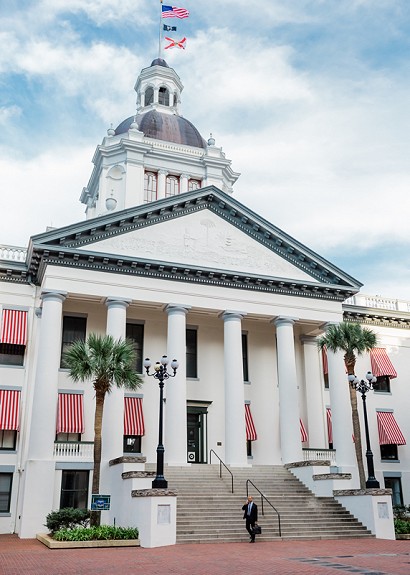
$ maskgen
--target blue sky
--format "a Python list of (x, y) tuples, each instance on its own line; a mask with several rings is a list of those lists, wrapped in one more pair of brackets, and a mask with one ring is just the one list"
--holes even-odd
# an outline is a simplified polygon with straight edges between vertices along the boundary
[[(187, 49), (168, 51), (165, 59), (176, 69), (186, 87), (182, 95), (182, 114), (194, 123), (206, 139), (212, 131), (218, 146), (222, 146), (234, 169), (242, 174), (235, 187), (236, 198), (364, 283), (363, 292), (410, 300), (410, 237), (408, 219), (410, 204), (410, 12), (408, 0), (222, 0), (185, 0), (177, 4), (190, 10), (190, 19), (166, 21), (179, 27), (176, 36), (187, 36)], [(78, 199), (91, 174), (91, 156), (112, 122), (114, 126), (135, 112), (134, 84), (139, 71), (157, 57), (160, 0), (3, 0), (0, 5), (0, 205), (0, 244), (26, 245), (30, 235), (44, 231), (46, 226), (62, 226), (84, 218), (83, 208)]]

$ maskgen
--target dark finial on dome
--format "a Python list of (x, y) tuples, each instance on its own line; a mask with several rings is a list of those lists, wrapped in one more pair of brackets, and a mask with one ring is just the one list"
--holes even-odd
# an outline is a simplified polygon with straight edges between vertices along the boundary
[(150, 67), (156, 66), (156, 65), (165, 67), (169, 67), (165, 60), (161, 58), (157, 58), (153, 60)]

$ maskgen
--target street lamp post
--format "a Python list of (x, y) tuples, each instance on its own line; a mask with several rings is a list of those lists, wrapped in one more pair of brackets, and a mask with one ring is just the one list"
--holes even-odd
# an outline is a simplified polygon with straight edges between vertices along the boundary
[(364, 419), (366, 438), (366, 454), (368, 473), (368, 478), (366, 482), (366, 488), (379, 488), (380, 484), (376, 479), (374, 473), (373, 454), (371, 450), (368, 423), (366, 401), (366, 393), (373, 389), (373, 385), (377, 380), (375, 376), (369, 371), (366, 374), (366, 379), (359, 380), (356, 376), (352, 374), (347, 377), (352, 388), (361, 393), (363, 404)]
[(153, 373), (149, 372), (152, 364), (149, 358), (144, 359), (144, 367), (148, 376), (151, 376), (158, 380), (159, 384), (160, 392), (159, 419), (159, 436), (157, 450), (157, 460), (156, 477), (152, 483), (152, 488), (167, 488), (168, 484), (164, 476), (164, 451), (165, 451), (163, 443), (163, 395), (164, 381), (176, 375), (176, 371), (179, 365), (176, 359), (172, 360), (170, 366), (173, 371), (172, 374), (167, 371), (167, 367), (169, 362), (168, 358), (164, 355), (160, 362), (156, 362)]

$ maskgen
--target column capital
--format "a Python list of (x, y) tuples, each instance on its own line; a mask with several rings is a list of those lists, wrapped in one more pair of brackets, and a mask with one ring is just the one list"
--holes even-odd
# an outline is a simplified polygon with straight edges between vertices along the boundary
[(124, 298), (112, 297), (107, 297), (105, 300), (105, 305), (109, 308), (113, 308), (117, 307), (122, 308), (126, 308), (131, 304), (132, 300)]
[(181, 173), (180, 177), (184, 179), (189, 179), (190, 175), (189, 177), (189, 174), (185, 173)]
[(301, 335), (300, 336), (300, 340), (303, 346), (304, 345), (308, 344), (309, 345), (314, 345), (316, 348), (317, 346), (318, 339), (317, 336)]
[(279, 316), (272, 320), (271, 319), (271, 323), (276, 327), (284, 325), (288, 325), (293, 326), (295, 323), (300, 318), (283, 316)]
[(233, 310), (226, 310), (222, 312), (217, 316), (225, 321), (233, 319), (237, 319), (242, 320), (247, 314), (244, 312)]
[(169, 172), (167, 170), (161, 169), (159, 171), (158, 169), (158, 174), (160, 175), (167, 176)]
[(192, 307), (188, 305), (176, 304), (168, 304), (164, 307), (164, 311), (166, 311), (168, 315), (171, 315), (175, 313), (182, 313), (180, 312), (187, 314), (191, 308)]
[(45, 290), (41, 293), (40, 297), (44, 303), (44, 301), (55, 301), (63, 303), (67, 297), (67, 292), (51, 290)]

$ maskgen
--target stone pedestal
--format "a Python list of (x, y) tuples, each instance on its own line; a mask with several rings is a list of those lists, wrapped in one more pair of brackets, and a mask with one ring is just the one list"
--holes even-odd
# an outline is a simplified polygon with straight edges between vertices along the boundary
[(394, 523), (391, 493), (391, 489), (364, 489), (362, 490), (354, 489), (352, 490), (335, 490), (333, 494), (336, 500), (347, 509), (378, 538), (383, 539), (395, 539)]
[(138, 526), (139, 532), (139, 538), (141, 547), (151, 548), (172, 545), (176, 544), (176, 507), (177, 501), (176, 492), (169, 490), (151, 489), (133, 490), (132, 493), (130, 509), (132, 517), (132, 525)]

